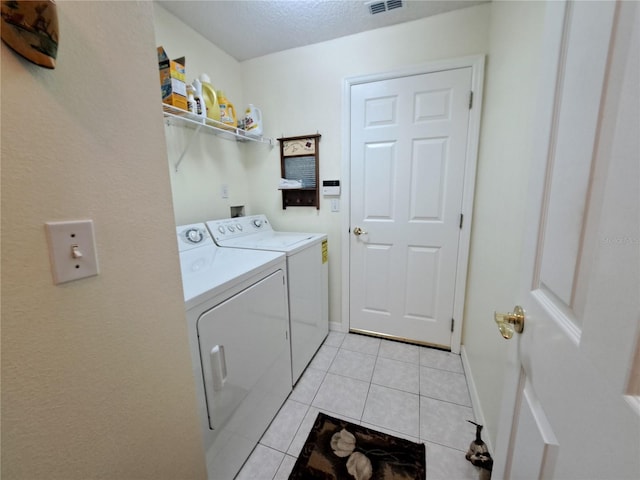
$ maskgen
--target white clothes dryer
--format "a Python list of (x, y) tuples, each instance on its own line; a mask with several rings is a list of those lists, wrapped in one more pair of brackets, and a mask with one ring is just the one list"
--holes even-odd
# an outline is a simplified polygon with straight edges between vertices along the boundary
[(248, 252), (217, 247), (211, 238), (204, 223), (177, 227), (177, 233), (193, 370), (196, 385), (197, 407), (200, 415), (209, 479), (233, 479), (291, 392), (289, 326), (285, 254), (259, 250)]
[(292, 379), (295, 384), (328, 334), (328, 266), (327, 235), (322, 233), (282, 232), (274, 230), (264, 214), (205, 222), (217, 246), (239, 249), (282, 252), (286, 254), (287, 266), (289, 310), (291, 335)]

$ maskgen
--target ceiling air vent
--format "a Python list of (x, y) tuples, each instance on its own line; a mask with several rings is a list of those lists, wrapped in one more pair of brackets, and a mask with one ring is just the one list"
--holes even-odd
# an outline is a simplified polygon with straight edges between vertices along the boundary
[(386, 12), (395, 9), (403, 7), (403, 0), (388, 0), (386, 1), (378, 1), (368, 2), (365, 4), (368, 8), (370, 13), (372, 15)]
[(385, 2), (372, 2), (367, 4), (369, 11), (372, 15), (385, 12), (386, 10)]
[(403, 7), (403, 1), (401, 0), (389, 0), (386, 2), (387, 10), (389, 10), (389, 11), (394, 9)]

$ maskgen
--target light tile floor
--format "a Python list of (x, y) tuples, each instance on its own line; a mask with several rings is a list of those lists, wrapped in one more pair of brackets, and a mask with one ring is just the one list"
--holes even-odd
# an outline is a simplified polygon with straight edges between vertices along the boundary
[(359, 335), (330, 332), (328, 336), (252, 454), (236, 478), (240, 480), (272, 480), (287, 479), (319, 411), (426, 445), (427, 467), (427, 479), (469, 480), (478, 478), (480, 472), (463, 457), (475, 435), (475, 427), (466, 421), (474, 419), (466, 380), (459, 355), (437, 350)]

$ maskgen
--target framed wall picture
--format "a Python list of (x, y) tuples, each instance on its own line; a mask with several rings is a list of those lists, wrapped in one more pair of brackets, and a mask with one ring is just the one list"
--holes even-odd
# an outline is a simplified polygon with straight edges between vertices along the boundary
[(279, 138), (281, 159), (281, 177), (296, 184), (288, 188), (282, 188), (282, 201), (283, 209), (290, 207), (314, 207), (319, 210), (319, 146), (320, 134), (293, 137)]

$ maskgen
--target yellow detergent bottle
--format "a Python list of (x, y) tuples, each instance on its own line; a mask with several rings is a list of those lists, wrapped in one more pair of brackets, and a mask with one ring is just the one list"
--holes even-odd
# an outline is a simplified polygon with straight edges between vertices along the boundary
[(200, 74), (200, 80), (202, 87), (202, 95), (204, 99), (206, 107), (206, 113), (208, 118), (216, 121), (220, 121), (220, 111), (219, 100), (217, 96), (216, 92), (210, 82), (210, 77), (206, 74)]
[(237, 119), (235, 109), (233, 105), (225, 96), (224, 92), (219, 90), (217, 94), (220, 107), (220, 121), (225, 124), (232, 128), (237, 128)]

